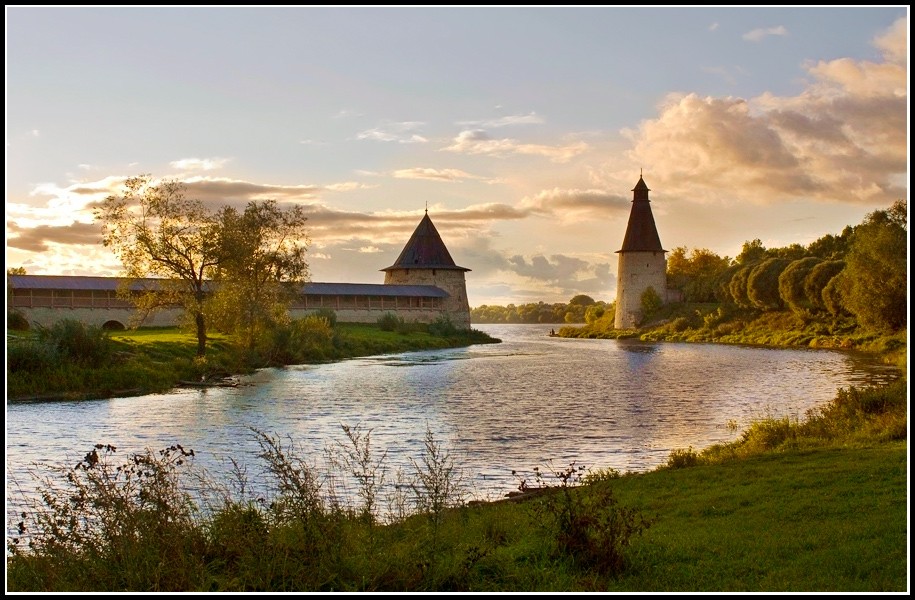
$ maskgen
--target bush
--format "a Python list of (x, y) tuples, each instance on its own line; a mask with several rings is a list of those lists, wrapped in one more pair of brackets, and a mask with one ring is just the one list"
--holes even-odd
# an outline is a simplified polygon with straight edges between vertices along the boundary
[(10, 373), (23, 372), (47, 372), (57, 366), (60, 360), (59, 352), (53, 345), (35, 340), (18, 340), (7, 345), (7, 368)]
[(453, 323), (447, 315), (441, 315), (428, 325), (428, 330), (430, 334), (440, 337), (452, 337), (457, 335), (461, 332)]
[(9, 310), (7, 318), (7, 329), (11, 331), (27, 331), (31, 328), (29, 322), (24, 315), (19, 312), (14, 310)]
[(312, 316), (325, 319), (331, 328), (335, 328), (337, 323), (337, 316), (335, 311), (331, 309), (327, 308), (323, 308), (313, 313), (312, 312)]
[(107, 333), (99, 327), (86, 325), (76, 320), (66, 319), (57, 322), (49, 328), (38, 327), (38, 340), (56, 349), (61, 359), (83, 366), (92, 367), (99, 367), (106, 363), (111, 356), (113, 351), (112, 343)]
[(380, 329), (384, 331), (402, 331), (406, 323), (402, 317), (389, 312), (378, 318), (377, 323)]
[(640, 305), (642, 317), (642, 321), (644, 321), (651, 317), (663, 304), (663, 302), (657, 291), (653, 287), (649, 286), (642, 294), (640, 298)]
[(545, 490), (535, 508), (537, 520), (551, 532), (555, 539), (559, 551), (570, 556), (583, 567), (596, 569), (611, 575), (620, 575), (628, 565), (626, 550), (635, 536), (639, 536), (653, 524), (654, 520), (646, 517), (641, 511), (621, 506), (614, 495), (610, 484), (615, 477), (602, 477), (595, 484), (581, 485), (587, 476), (585, 466), (576, 466), (574, 462), (560, 471), (549, 467), (550, 474), (560, 483), (550, 485), (538, 467), (534, 469), (535, 486), (531, 488), (523, 478), (518, 489), (523, 492), (533, 489)]
[(691, 446), (686, 449), (674, 449), (669, 455), (666, 466), (671, 469), (677, 469), (691, 467), (695, 466), (699, 464), (699, 455)]

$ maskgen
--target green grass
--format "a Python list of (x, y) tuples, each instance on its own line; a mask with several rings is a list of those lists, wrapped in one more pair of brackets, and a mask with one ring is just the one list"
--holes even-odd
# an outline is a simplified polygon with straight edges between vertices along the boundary
[(563, 337), (620, 339), (637, 338), (647, 341), (695, 342), (795, 347), (852, 349), (882, 355), (886, 362), (905, 368), (907, 337), (907, 331), (887, 332), (874, 331), (860, 326), (851, 318), (836, 318), (825, 316), (804, 319), (789, 311), (762, 311), (729, 307), (713, 303), (674, 303), (663, 306), (636, 330), (618, 330), (613, 328), (613, 314), (606, 315), (595, 323), (579, 327), (573, 326), (561, 328), (558, 333)]
[[(230, 336), (217, 333), (209, 333), (206, 359), (196, 359), (196, 337), (191, 333), (175, 328), (150, 328), (111, 333), (112, 351), (111, 359), (97, 367), (75, 364), (66, 360), (55, 360), (42, 368), (14, 370), (7, 369), (7, 399), (81, 399), (166, 391), (181, 381), (248, 372), (257, 367), (282, 365), (286, 363), (266, 362), (257, 357), (251, 358), (235, 344)], [(415, 326), (403, 332), (383, 331), (375, 325), (337, 324), (333, 331), (333, 337), (304, 357), (302, 362), (320, 362), (370, 355), (465, 346), (478, 343), (493, 343), (499, 341), (476, 330), (451, 332), (447, 335), (432, 335), (425, 327)], [(28, 343), (37, 339), (35, 334), (16, 332), (7, 336), (7, 345)]]
[[(278, 484), (263, 502), (219, 494), (211, 511), (198, 511), (178, 487), (189, 451), (173, 448), (125, 459), (120, 468), (103, 446), (88, 454), (82, 468), (62, 470), (54, 488), (23, 522), (24, 534), (38, 541), (32, 549), (13, 544), (7, 554), (7, 582), (9, 591), (425, 591), (798, 592), (902, 592), (908, 589), (907, 427), (906, 385), (843, 391), (830, 405), (798, 422), (756, 422), (734, 442), (672, 455), (670, 465), (645, 474), (604, 473), (586, 485), (568, 487), (554, 481), (548, 489), (516, 500), (455, 506), (461, 497), (440, 493), (451, 476), (449, 454), (441, 448), (416, 461), (404, 487), (386, 489), (412, 507), (412, 513), (374, 521), (354, 506), (325, 499), (329, 484), (351, 476), (351, 468), (320, 474), (289, 445), (263, 454)], [(353, 472), (350, 486), (365, 486), (372, 480), (356, 477), (383, 455), (373, 448)], [(621, 561), (606, 561), (608, 545), (620, 550)]]

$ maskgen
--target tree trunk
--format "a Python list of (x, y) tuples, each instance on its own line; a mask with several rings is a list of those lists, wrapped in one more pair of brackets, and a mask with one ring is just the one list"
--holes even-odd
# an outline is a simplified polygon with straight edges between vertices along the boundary
[(205, 356), (206, 348), (206, 329), (204, 315), (199, 311), (195, 313), (195, 318), (197, 333), (198, 344), (197, 349), (197, 356), (201, 357)]

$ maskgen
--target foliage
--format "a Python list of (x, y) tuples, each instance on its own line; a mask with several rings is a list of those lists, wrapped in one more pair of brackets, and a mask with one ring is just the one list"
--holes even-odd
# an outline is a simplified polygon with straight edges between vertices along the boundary
[(130, 455), (122, 464), (115, 464), (115, 446), (96, 444), (75, 467), (51, 469), (52, 476), (36, 474), (39, 483), (40, 499), (18, 524), (18, 537), (10, 541), (9, 550), (14, 560), (19, 557), (27, 567), (17, 576), (41, 582), (40, 589), (63, 591), (95, 590), (100, 580), (122, 590), (160, 589), (162, 580), (177, 589), (197, 586), (205, 555), (205, 541), (194, 521), (195, 507), (189, 495), (179, 484), (179, 469), (194, 456), (194, 451), (175, 444), (157, 452), (148, 450)]
[(307, 219), (301, 206), (296, 206), (283, 210), (273, 199), (261, 202), (251, 200), (240, 214), (234, 207), (222, 207), (217, 216), (221, 260), (212, 273), (216, 286), (210, 305), (215, 321), (222, 330), (238, 333), (249, 352), (253, 352), (258, 341), (274, 327), (288, 319), (288, 305), (299, 295), (301, 287), (308, 275), (308, 266), (305, 257), (308, 241), (305, 229)]
[(714, 300), (718, 280), (724, 271), (728, 268), (731, 260), (727, 257), (721, 257), (709, 250), (696, 248), (687, 256), (687, 248), (682, 246), (674, 249), (667, 260), (667, 276), (668, 286), (682, 291), (686, 302), (708, 302)]
[(572, 298), (569, 302), (570, 305), (573, 305), (587, 307), (595, 304), (595, 300), (590, 296), (583, 294), (578, 294)]
[(733, 274), (729, 282), (728, 287), (732, 301), (738, 306), (742, 308), (751, 308), (754, 306), (748, 295), (748, 281), (751, 274), (756, 265), (752, 264), (739, 267)]
[(390, 312), (387, 312), (377, 319), (377, 323), (380, 329), (384, 331), (402, 331), (405, 325), (405, 321), (403, 317)]
[(844, 261), (835, 260), (831, 260), (817, 263), (809, 272), (804, 281), (804, 292), (807, 302), (814, 312), (824, 312), (828, 311), (824, 298), (824, 290), (831, 280), (839, 274), (844, 269), (845, 265)]
[(648, 518), (640, 511), (622, 506), (614, 494), (610, 484), (616, 477), (599, 478), (584, 489), (581, 488), (586, 474), (586, 468), (573, 462), (561, 470), (549, 465), (549, 473), (558, 483), (550, 484), (538, 466), (533, 469), (533, 484), (520, 477), (519, 491), (523, 493), (534, 490), (540, 492), (535, 509), (538, 523), (547, 529), (555, 540), (559, 553), (570, 555), (582, 566), (595, 569), (612, 577), (624, 573), (629, 563), (625, 552), (634, 538), (641, 535), (653, 524), (654, 520)]
[(740, 252), (735, 259), (735, 262), (740, 265), (753, 265), (767, 258), (766, 249), (759, 238), (752, 240), (744, 243)]
[(427, 330), (431, 335), (439, 337), (453, 337), (459, 334), (461, 332), (454, 324), (447, 315), (441, 315), (435, 319), (432, 323), (428, 324)]
[[(137, 305), (141, 312), (178, 304), (193, 318), (198, 342), (197, 354), (202, 356), (206, 353), (207, 322), (204, 304), (208, 291), (207, 278), (222, 258), (216, 217), (200, 201), (186, 198), (184, 185), (176, 180), (165, 180), (155, 183), (149, 174), (127, 179), (121, 194), (109, 196), (95, 211), (95, 218), (103, 225), (103, 245), (112, 249), (122, 262), (127, 278), (119, 293)], [(140, 291), (131, 289), (131, 282), (148, 277), (160, 278), (155, 285)]]
[(602, 317), (607, 311), (606, 306), (602, 304), (594, 304), (596, 305), (589, 306), (585, 312), (585, 322), (590, 325), (592, 325)]
[(663, 304), (663, 302), (657, 291), (650, 285), (642, 294), (640, 298), (641, 320), (644, 321), (652, 317)]
[(853, 313), (863, 325), (880, 330), (894, 331), (905, 328), (907, 317), (907, 250), (906, 205), (901, 199), (887, 210), (871, 212), (862, 224), (856, 228), (850, 250), (846, 258), (846, 272), (849, 283), (845, 304), (849, 311)]
[(28, 331), (30, 328), (30, 324), (27, 318), (19, 311), (12, 309), (7, 311), (7, 331)]
[(790, 263), (789, 259), (777, 258), (770, 258), (757, 265), (751, 270), (747, 280), (747, 296), (755, 307), (764, 310), (779, 310), (783, 304), (779, 292), (779, 277)]
[(600, 301), (596, 302), (589, 296), (580, 294), (573, 297), (569, 303), (549, 303), (541, 302), (516, 305), (510, 304), (506, 306), (483, 305), (471, 309), (471, 321), (477, 323), (584, 323), (589, 310), (601, 307), (607, 311), (610, 304)]
[(778, 287), (780, 298), (786, 306), (800, 316), (808, 316), (815, 308), (808, 298), (805, 288), (805, 284), (808, 276), (813, 269), (822, 262), (818, 257), (806, 257), (792, 262), (783, 270), (778, 279)]
[[(368, 521), (361, 510), (341, 512), (328, 493), (327, 482), (341, 475), (358, 481), (380, 461), (377, 454), (366, 454), (367, 439), (342, 444), (355, 451), (355, 470), (325, 473), (297, 454), (291, 439), (265, 435), (270, 494), (253, 496), (201, 478), (187, 469), (192, 453), (176, 444), (160, 452), (139, 452), (119, 465), (111, 460), (116, 449), (99, 444), (74, 468), (37, 472), (44, 495), (10, 525), (20, 532), (8, 538), (7, 585), (11, 592), (283, 592), (557, 591), (623, 592), (668, 591), (904, 591), (907, 587), (907, 471), (906, 428), (907, 385), (902, 381), (887, 388), (842, 390), (834, 401), (800, 422), (775, 423), (733, 443), (696, 453), (700, 462), (693, 467), (623, 475), (611, 469), (592, 477), (574, 464), (544, 474), (550, 479), (514, 501), (479, 503), (444, 509), (434, 538), (430, 516), (406, 514), (384, 525)], [(220, 501), (203, 511), (184, 489), (220, 490)]]
[(62, 360), (85, 367), (99, 367), (109, 360), (113, 350), (111, 341), (106, 331), (99, 327), (86, 325), (80, 321), (69, 319), (65, 319), (56, 322), (51, 327), (36, 327), (37, 341), (51, 349), (50, 353)]

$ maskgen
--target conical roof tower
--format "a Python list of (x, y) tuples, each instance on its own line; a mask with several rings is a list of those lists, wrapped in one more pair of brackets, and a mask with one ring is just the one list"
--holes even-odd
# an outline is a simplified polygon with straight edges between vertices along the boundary
[(471, 270), (456, 265), (440, 236), (427, 211), (399, 256), (393, 265), (381, 270), (386, 272), (397, 269), (445, 269), (459, 270), (467, 272)]
[(650, 205), (649, 194), (650, 190), (641, 176), (633, 191), (632, 207), (622, 247), (618, 252), (667, 252), (662, 247)]
[(640, 173), (640, 178), (633, 190), (632, 206), (627, 227), (622, 246), (618, 251), (617, 294), (614, 326), (618, 329), (631, 329), (639, 326), (648, 315), (644, 314), (643, 302), (649, 289), (653, 290), (660, 302), (664, 304), (667, 300), (666, 267), (665, 251), (662, 246), (650, 205), (649, 190)]
[(455, 325), (465, 329), (470, 327), (470, 311), (466, 288), (465, 273), (471, 269), (456, 265), (428, 214), (428, 209), (393, 265), (381, 270), (385, 272), (385, 284), (406, 285), (432, 285), (444, 290), (448, 296), (442, 302), (440, 307), (432, 307), (438, 311), (438, 316), (445, 316)]

